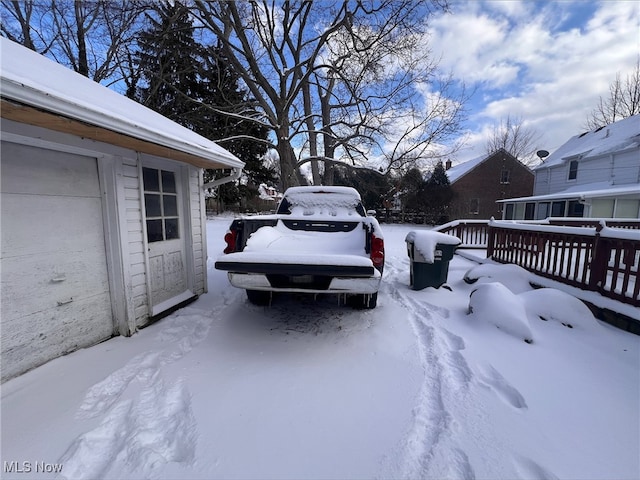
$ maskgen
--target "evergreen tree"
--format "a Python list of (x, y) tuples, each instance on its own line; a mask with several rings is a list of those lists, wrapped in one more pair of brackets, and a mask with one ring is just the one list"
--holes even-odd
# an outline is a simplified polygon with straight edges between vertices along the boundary
[[(178, 2), (158, 3), (154, 8), (155, 16), (147, 14), (149, 28), (140, 34), (138, 61), (141, 81), (145, 85), (137, 89), (134, 98), (141, 103), (182, 125), (211, 140), (216, 141), (246, 163), (244, 170), (252, 185), (276, 182), (275, 171), (264, 166), (261, 160), (266, 151), (265, 144), (248, 139), (220, 142), (227, 137), (245, 135), (257, 138), (266, 138), (268, 133), (265, 128), (247, 118), (258, 114), (246, 91), (240, 88), (237, 75), (232, 71), (218, 49), (206, 49), (195, 40), (193, 27), (188, 7)], [(236, 203), (242, 195), (237, 185), (227, 184), (219, 187), (218, 194), (225, 203)], [(205, 171), (205, 182), (225, 173), (218, 171)], [(245, 195), (254, 194), (258, 191), (245, 188), (241, 192)], [(220, 112), (229, 112), (243, 115), (235, 118)]]
[(333, 185), (348, 186), (355, 188), (360, 193), (365, 209), (382, 209), (384, 206), (384, 196), (391, 190), (392, 186), (388, 176), (381, 173), (381, 172), (363, 168), (347, 168), (340, 165), (335, 167), (333, 172), (334, 176)]
[(432, 186), (449, 186), (450, 182), (444, 166), (442, 162), (443, 161), (439, 161), (435, 166), (433, 171), (427, 181), (427, 185)]
[(413, 167), (401, 178), (400, 186), (403, 211), (417, 213), (424, 212), (426, 205), (425, 191), (426, 185), (422, 172), (417, 167)]
[(448, 212), (450, 203), (453, 197), (453, 192), (450, 186), (450, 182), (442, 162), (440, 160), (436, 165), (431, 175), (425, 184), (425, 200), (426, 198), (425, 212), (428, 217), (428, 222), (434, 224), (440, 224), (448, 222)]

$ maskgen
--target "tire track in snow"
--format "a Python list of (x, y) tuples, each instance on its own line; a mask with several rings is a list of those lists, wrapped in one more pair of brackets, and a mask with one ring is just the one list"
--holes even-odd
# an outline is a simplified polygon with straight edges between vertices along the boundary
[[(181, 359), (207, 337), (213, 318), (210, 313), (187, 307), (164, 319), (161, 330), (155, 338), (162, 345), (168, 345), (164, 349), (142, 353), (89, 389), (76, 415), (80, 420), (104, 416), (98, 426), (76, 438), (60, 460), (65, 466), (64, 475), (70, 478), (101, 478), (117, 467), (126, 472), (138, 472), (145, 477), (150, 477), (157, 468), (169, 462), (190, 464), (194, 461), (197, 438), (196, 422), (192, 411), (191, 396), (182, 377), (167, 382), (163, 373), (164, 367)], [(215, 311), (224, 308), (232, 301), (232, 296), (223, 294), (221, 305), (215, 305)], [(126, 392), (131, 398), (122, 398)]]
[(447, 318), (449, 313), (446, 309), (415, 299), (413, 295), (408, 295), (408, 285), (399, 278), (406, 275), (407, 268), (398, 265), (391, 259), (385, 267), (388, 276), (384, 288), (409, 314), (409, 318), (417, 338), (419, 357), (425, 373), (425, 377), (419, 393), (419, 402), (415, 407), (413, 413), (413, 424), (406, 440), (402, 470), (400, 473), (403, 478), (423, 478), (449, 476), (454, 478), (475, 479), (475, 474), (465, 453), (455, 445), (452, 436), (455, 423), (447, 404), (451, 395), (465, 393), (474, 376), (460, 351), (465, 348), (463, 339), (440, 327), (434, 326), (434, 318)]

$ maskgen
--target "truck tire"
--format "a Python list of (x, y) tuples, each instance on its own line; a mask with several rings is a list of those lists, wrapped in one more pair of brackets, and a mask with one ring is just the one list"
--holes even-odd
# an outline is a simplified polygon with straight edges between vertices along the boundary
[(265, 306), (271, 303), (271, 291), (251, 290), (246, 290), (247, 297), (250, 303), (261, 306)]
[(376, 308), (377, 304), (377, 300), (378, 292), (371, 294), (356, 294), (349, 298), (349, 304), (352, 308), (359, 309), (371, 309)]

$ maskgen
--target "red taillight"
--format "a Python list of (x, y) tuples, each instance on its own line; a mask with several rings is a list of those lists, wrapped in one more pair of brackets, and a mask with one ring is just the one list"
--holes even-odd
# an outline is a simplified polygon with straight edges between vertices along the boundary
[(378, 269), (382, 268), (384, 264), (384, 240), (375, 236), (376, 235), (372, 234), (371, 241), (371, 248), (370, 257), (374, 266)]
[(226, 254), (230, 253), (235, 252), (236, 248), (237, 232), (237, 230), (229, 230), (225, 235), (224, 239), (227, 244), (227, 247), (222, 251)]

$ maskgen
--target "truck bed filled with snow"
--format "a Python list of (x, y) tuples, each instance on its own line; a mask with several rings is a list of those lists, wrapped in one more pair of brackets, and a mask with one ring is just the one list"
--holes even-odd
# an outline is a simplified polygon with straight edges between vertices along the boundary
[(365, 232), (360, 224), (356, 225), (350, 232), (295, 231), (287, 228), (280, 219), (275, 227), (268, 226), (262, 227), (250, 236), (243, 251), (220, 256), (218, 259), (226, 262), (300, 264), (366, 266), (372, 266), (372, 262), (364, 250), (365, 238)]

